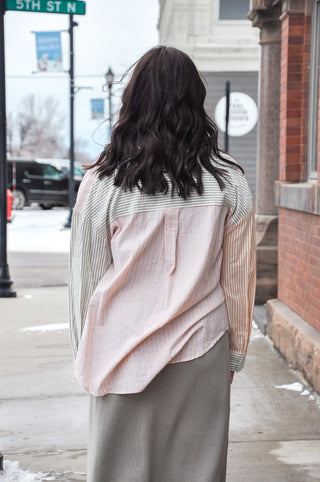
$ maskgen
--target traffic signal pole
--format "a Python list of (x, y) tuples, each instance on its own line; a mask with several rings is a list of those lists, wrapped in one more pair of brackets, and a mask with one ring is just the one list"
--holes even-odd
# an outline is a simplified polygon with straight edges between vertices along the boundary
[(12, 282), (9, 273), (9, 269), (7, 261), (7, 173), (6, 138), (6, 108), (5, 85), (5, 58), (4, 35), (4, 24), (5, 2), (0, 2), (0, 298), (16, 297), (16, 292), (11, 288)]

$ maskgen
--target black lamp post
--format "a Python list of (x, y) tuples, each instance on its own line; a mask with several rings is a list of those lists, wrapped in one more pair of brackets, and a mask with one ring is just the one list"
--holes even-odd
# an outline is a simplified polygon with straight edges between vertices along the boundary
[(114, 74), (110, 66), (109, 68), (105, 75), (107, 86), (109, 91), (109, 95), (108, 99), (109, 103), (109, 119), (108, 117), (109, 125), (110, 138), (111, 140), (112, 122), (112, 88), (115, 75)]
[[(7, 261), (7, 160), (6, 137), (6, 108), (5, 85), (5, 61), (4, 38), (4, 24), (5, 2), (0, 2), (0, 297), (12, 298), (16, 296), (16, 292), (11, 288), (12, 282), (9, 275), (9, 269)], [(2, 457), (0, 453), (0, 465), (2, 462)]]

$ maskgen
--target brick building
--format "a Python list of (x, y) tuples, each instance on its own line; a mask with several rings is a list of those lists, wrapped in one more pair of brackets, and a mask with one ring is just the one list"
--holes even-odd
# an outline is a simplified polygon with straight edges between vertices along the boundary
[[(271, 215), (278, 220), (278, 289), (277, 298), (268, 301), (268, 317), (267, 332), (276, 346), (293, 366), (302, 372), (318, 392), (320, 392), (320, 98), (319, 85), (320, 19), (320, 0), (253, 0), (249, 16), (253, 24), (261, 29), (261, 40), (266, 35), (273, 35), (275, 53), (274, 62), (278, 62), (279, 74), (270, 79), (265, 71), (269, 60), (262, 57), (260, 81), (269, 92), (269, 100), (274, 93), (276, 101), (271, 115), (278, 116), (278, 125), (272, 127), (269, 133), (267, 124), (261, 125), (261, 116), (266, 121), (263, 98), (260, 107), (260, 123), (258, 144), (264, 133), (268, 139), (261, 140), (264, 148), (259, 151), (258, 181), (260, 177), (262, 193), (258, 186), (258, 197), (274, 199), (274, 207)], [(273, 161), (268, 174), (268, 163), (263, 159), (267, 148), (266, 143), (273, 143)], [(263, 179), (266, 175), (274, 186), (274, 198), (269, 187), (263, 189)]]

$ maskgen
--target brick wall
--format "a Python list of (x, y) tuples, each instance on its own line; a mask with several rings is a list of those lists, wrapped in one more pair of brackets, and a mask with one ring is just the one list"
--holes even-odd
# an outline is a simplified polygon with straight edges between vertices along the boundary
[[(278, 229), (278, 298), (267, 302), (270, 319), (267, 325), (267, 332), (276, 346), (294, 368), (300, 370), (320, 394), (320, 233), (320, 188), (308, 179), (308, 136), (311, 24), (311, 10), (315, 3), (311, 0), (282, 1), (281, 29), (280, 116), (280, 135), (279, 180), (276, 184), (276, 203), (279, 208)], [(320, 109), (318, 115), (318, 181), (320, 184)]]
[[(310, 62), (311, 16), (300, 13), (285, 13), (282, 18), (281, 77), (280, 108), (280, 144), (279, 181), (307, 182), (308, 171), (307, 167), (308, 145), (308, 106)], [(319, 331), (320, 329), (320, 216), (291, 209), (279, 208), (279, 215), (278, 286), (278, 298)], [(317, 141), (320, 149), (320, 134)], [(320, 111), (318, 125), (320, 128)]]
[(285, 303), (309, 323), (320, 331), (320, 220), (320, 216), (310, 214), (293, 210), (279, 208), (279, 258), (278, 273), (279, 279), (278, 294), (278, 298)]
[(310, 16), (297, 14), (293, 15), (286, 15), (282, 20), (281, 59), (281, 80), (280, 103), (280, 154), (279, 165), (280, 169), (279, 176), (280, 181), (301, 181), (306, 180), (307, 174), (307, 128), (308, 110), (309, 76), (310, 46), (311, 22)]

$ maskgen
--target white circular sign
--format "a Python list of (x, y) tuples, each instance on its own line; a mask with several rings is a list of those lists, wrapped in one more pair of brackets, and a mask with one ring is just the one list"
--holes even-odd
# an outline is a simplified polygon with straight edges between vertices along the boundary
[[(251, 97), (244, 93), (240, 92), (232, 92), (230, 95), (230, 109), (228, 129), (229, 135), (234, 137), (243, 136), (249, 133), (256, 125), (258, 117), (258, 111), (256, 103)], [(215, 120), (217, 125), (222, 132), (225, 132), (226, 99), (225, 95), (218, 101), (215, 111)]]

